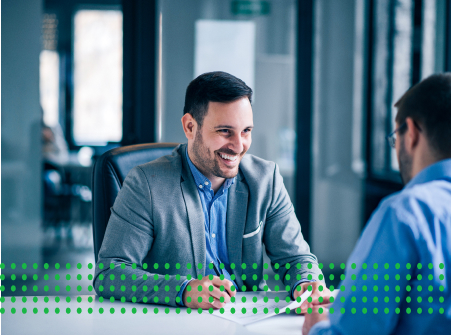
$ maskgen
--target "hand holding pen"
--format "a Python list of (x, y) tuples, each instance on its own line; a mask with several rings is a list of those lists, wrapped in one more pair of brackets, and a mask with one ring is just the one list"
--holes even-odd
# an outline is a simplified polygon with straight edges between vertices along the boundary
[(233, 286), (232, 282), (226, 279), (221, 280), (218, 276), (204, 276), (201, 280), (192, 280), (186, 288), (183, 294), (183, 302), (186, 307), (208, 309), (212, 307), (216, 309), (223, 307), (226, 303), (230, 302), (230, 298), (236, 295), (236, 289), (231, 290)]

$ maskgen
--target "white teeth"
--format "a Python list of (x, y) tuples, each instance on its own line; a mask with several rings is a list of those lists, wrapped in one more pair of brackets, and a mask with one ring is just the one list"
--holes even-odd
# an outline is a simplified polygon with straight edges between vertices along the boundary
[(224, 159), (231, 160), (229, 161), (234, 161), (239, 157), (235, 156), (231, 156), (220, 153), (220, 156)]

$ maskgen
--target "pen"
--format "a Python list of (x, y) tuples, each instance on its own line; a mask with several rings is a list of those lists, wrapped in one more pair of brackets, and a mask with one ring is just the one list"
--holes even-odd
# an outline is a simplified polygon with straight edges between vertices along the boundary
[[(216, 266), (214, 262), (212, 261), (211, 263), (213, 264), (213, 268), (218, 277), (220, 277), (220, 275), (219, 271)], [(230, 297), (230, 295), (226, 289), (225, 292), (229, 295)]]
[(219, 271), (216, 267), (214, 262), (212, 261), (211, 263), (213, 264), (213, 268), (217, 276), (220, 277), (220, 275)]

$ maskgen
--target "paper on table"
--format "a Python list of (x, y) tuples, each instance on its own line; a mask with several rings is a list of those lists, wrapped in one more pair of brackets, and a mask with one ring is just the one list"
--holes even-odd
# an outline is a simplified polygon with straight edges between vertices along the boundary
[[(226, 303), (222, 314), (220, 310), (215, 310), (212, 315), (213, 315), (233, 321), (242, 325), (247, 325), (278, 314), (275, 311), (277, 307), (280, 313), (285, 313), (287, 308), (292, 309), (298, 308), (312, 293), (308, 290), (301, 295), (301, 302), (293, 301), (288, 303), (284, 300), (277, 302), (273, 299), (269, 298), (266, 303), (263, 298), (267, 297), (266, 292), (238, 292), (235, 297), (235, 303)], [(258, 299), (254, 303), (254, 297)], [(243, 307), (246, 311), (243, 315)]]

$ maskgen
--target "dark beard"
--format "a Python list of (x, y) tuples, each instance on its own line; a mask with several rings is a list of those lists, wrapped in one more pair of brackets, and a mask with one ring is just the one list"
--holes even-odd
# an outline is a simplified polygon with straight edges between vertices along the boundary
[[(237, 173), (232, 176), (224, 174), (221, 170), (216, 159), (210, 160), (211, 154), (210, 150), (205, 146), (202, 135), (199, 128), (199, 130), (196, 134), (195, 139), (193, 145), (193, 153), (195, 157), (195, 160), (199, 166), (195, 165), (205, 176), (212, 174), (217, 177), (226, 179), (235, 177)], [(227, 150), (223, 150), (224, 152)]]
[(400, 143), (399, 155), (398, 159), (399, 163), (399, 167), (401, 178), (404, 184), (406, 184), (411, 180), (412, 164), (412, 157), (408, 155), (405, 149), (404, 142), (403, 138), (399, 137)]

